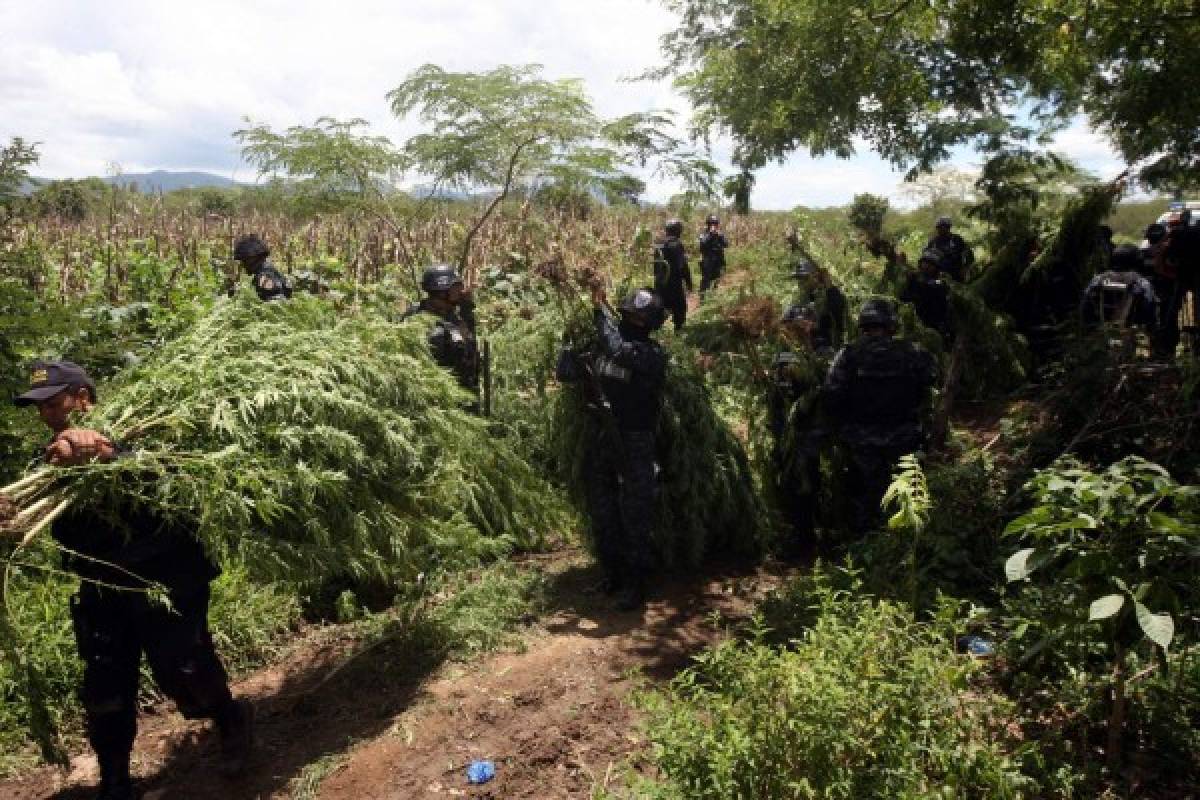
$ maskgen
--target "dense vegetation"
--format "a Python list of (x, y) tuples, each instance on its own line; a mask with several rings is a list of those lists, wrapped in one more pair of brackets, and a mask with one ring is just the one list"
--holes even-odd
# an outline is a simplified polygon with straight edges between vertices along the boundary
[[(225, 573), (216, 586), (212, 623), (225, 658), (238, 669), (266, 662), (301, 620), (354, 620), (373, 610), (412, 623), (431, 596), (440, 636), (410, 642), (440, 652), (467, 647), (479, 631), (453, 616), (480, 593), (500, 597), (486, 625), (505, 626), (533, 591), (502, 571), (446, 600), (478, 567), (583, 534), (572, 510), (581, 500), (580, 442), (598, 422), (551, 374), (558, 346), (586, 343), (589, 289), (618, 293), (652, 282), (650, 242), (668, 213), (693, 223), (726, 193), (737, 210), (724, 227), (733, 245), (728, 272), (681, 333), (661, 333), (673, 362), (658, 428), (664, 449), (656, 544), (667, 569), (695, 570), (716, 559), (769, 557), (781, 532), (766, 414), (765, 366), (785, 342), (778, 323), (796, 257), (810, 258), (857, 304), (899, 291), (938, 214), (950, 213), (979, 256), (977, 276), (951, 291), (952, 343), (902, 306), (900, 335), (928, 346), (947, 375), (929, 412), (936, 435), (929, 453), (901, 461), (886, 499), (887, 527), (859, 541), (844, 532), (844, 451), (823, 453), (820, 541), (827, 558), (764, 603), (753, 621), (668, 684), (642, 693), (654, 768), (628, 788), (647, 797), (885, 797), (1186, 796), (1200, 790), (1200, 660), (1196, 660), (1200, 506), (1195, 353), (1175, 364), (1147, 364), (1144, 341), (1124, 348), (1066, 318), (1055, 328), (1053, 352), (1029, 340), (1025, 314), (1050, 274), (1085, 281), (1107, 264), (1098, 229), (1107, 220), (1118, 242), (1136, 242), (1160, 204), (1122, 204), (1124, 181), (1100, 183), (1060, 157), (1032, 148), (1033, 135), (1004, 116), (1015, 101), (1055, 100), (1032, 117), (1048, 126), (1081, 109), (1109, 128), (1129, 158), (1155, 158), (1145, 177), (1164, 185), (1196, 168), (1184, 134), (1151, 136), (1124, 126), (1144, 101), (1135, 59), (1119, 55), (1112, 31), (1155, 4), (1100, 4), (1079, 34), (1062, 12), (1018, 3), (1040, 38), (974, 24), (997, 8), (939, 4), (853, 7), (733, 1), (673, 4), (691, 25), (666, 41), (671, 69), (699, 107), (698, 127), (734, 133), (739, 173), (724, 180), (659, 111), (602, 120), (577, 82), (548, 80), (532, 65), (468, 74), (422, 66), (387, 95), (391, 110), (431, 128), (398, 148), (357, 120), (324, 119), (278, 131), (259, 125), (235, 133), (262, 186), (150, 196), (95, 181), (57, 182), (20, 194), (38, 149), (16, 138), (0, 154), (0, 388), (15, 394), (32, 357), (70, 357), (100, 379), (101, 406), (87, 421), (136, 446), (136, 458), (63, 471), (33, 461), (43, 433), (30, 412), (0, 406), (0, 479), (26, 513), (2, 531), (0, 771), (61, 756), (62, 737), (78, 730), (71, 690), (78, 674), (65, 602), (73, 586), (43, 525), (68, 503), (149, 504), (165, 514), (190, 515)], [(799, 146), (845, 154), (860, 135), (895, 162), (930, 168), (956, 143), (984, 139), (990, 155), (977, 179), (936, 171), (913, 183), (920, 207), (901, 214), (869, 194), (840, 209), (749, 212), (752, 169)], [(481, 333), (493, 353), (489, 419), (467, 412), (471, 400), (428, 357), (419, 324), (396, 324), (426, 263), (454, 262), (474, 288)], [(228, 255), (236, 236), (253, 230), (270, 242), (276, 263), (310, 293), (264, 308), (243, 288)], [(639, 208), (640, 166), (679, 178), (687, 189), (664, 208)], [(1135, 52), (1178, 51), (1193, 33), (1156, 23)], [(397, 169), (430, 177), (434, 191), (409, 195), (392, 188)], [(811, 59), (772, 60), (781, 39), (810, 43)], [(992, 70), (995, 42), (1006, 43), (1004, 69)], [(785, 112), (764, 125), (764, 106)]]

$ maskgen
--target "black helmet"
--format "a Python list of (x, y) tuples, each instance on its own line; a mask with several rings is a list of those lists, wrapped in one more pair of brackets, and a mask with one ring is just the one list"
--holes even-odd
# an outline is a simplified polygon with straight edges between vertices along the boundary
[(857, 324), (860, 329), (878, 327), (893, 330), (898, 326), (898, 319), (894, 305), (888, 300), (881, 298), (873, 298), (866, 301), (861, 308), (858, 315)]
[(421, 280), (421, 289), (427, 292), (447, 291), (457, 284), (464, 284), (462, 279), (454, 268), (447, 264), (437, 264), (424, 269)]
[(258, 234), (246, 234), (237, 239), (234, 245), (233, 256), (235, 260), (242, 262), (269, 255), (270, 249)]
[(664, 229), (667, 235), (677, 237), (682, 235), (683, 229), (683, 223), (678, 219), (671, 219), (665, 224)]
[(706, 217), (706, 225), (715, 225), (720, 223), (719, 218), (715, 215), (711, 214)]
[(817, 270), (816, 266), (810, 259), (802, 257), (795, 262), (791, 273), (791, 277), (798, 280), (808, 279), (814, 276)]
[(1114, 249), (1110, 261), (1110, 269), (1116, 271), (1139, 271), (1142, 267), (1142, 257), (1139, 248), (1133, 245), (1122, 245)]
[(653, 330), (659, 328), (665, 320), (665, 308), (661, 299), (655, 292), (647, 288), (637, 290), (628, 296), (621, 302), (619, 309), (624, 320), (633, 324)]
[(809, 303), (807, 304), (792, 304), (784, 313), (782, 319), (783, 323), (797, 322), (802, 321), (816, 323), (818, 319), (817, 311), (813, 304)]
[(924, 249), (918, 259), (918, 266), (924, 262), (929, 262), (940, 268), (941, 264), (941, 253), (937, 250), (933, 248)]

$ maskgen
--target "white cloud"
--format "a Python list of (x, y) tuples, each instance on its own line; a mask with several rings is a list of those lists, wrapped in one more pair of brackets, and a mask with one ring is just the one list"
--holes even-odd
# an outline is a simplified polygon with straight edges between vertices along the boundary
[[(41, 0), (0, 0), (0, 27), (6, 39), (0, 54), (0, 141), (16, 134), (42, 143), (38, 173), (53, 178), (103, 173), (106, 163), (118, 162), (127, 170), (202, 169), (250, 180), (230, 136), (245, 116), (277, 126), (308, 123), (323, 115), (367, 118), (378, 131), (400, 142), (417, 129), (390, 116), (384, 95), (414, 68), (428, 61), (459, 70), (481, 70), (503, 63), (542, 63), (550, 77), (582, 77), (599, 113), (608, 116), (659, 107), (685, 112), (688, 104), (665, 83), (622, 81), (660, 62), (658, 39), (676, 20), (657, 0), (568, 0), (467, 2), (463, 0), (347, 0), (337, 4), (307, 0), (216, 1), (188, 4), (145, 0)], [(753, 202), (762, 209), (846, 203), (857, 192), (881, 193), (903, 203), (899, 174), (871, 154), (845, 161), (797, 156), (760, 172)], [(1113, 159), (1097, 136), (1075, 125), (1059, 137), (1062, 147), (1102, 173)], [(661, 182), (651, 186), (650, 196), (661, 200), (677, 188)], [(718, 160), (727, 159), (728, 145), (717, 145)]]

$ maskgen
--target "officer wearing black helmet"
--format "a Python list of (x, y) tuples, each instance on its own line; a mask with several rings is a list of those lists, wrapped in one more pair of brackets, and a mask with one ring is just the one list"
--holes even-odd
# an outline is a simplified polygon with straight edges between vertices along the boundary
[(693, 283), (685, 250), (681, 238), (683, 231), (683, 223), (676, 218), (665, 223), (664, 230), (666, 237), (655, 249), (654, 273), (655, 277), (655, 291), (670, 314), (676, 331), (684, 328), (687, 312), (687, 293), (693, 290)]
[(422, 313), (437, 318), (427, 336), (435, 362), (452, 371), (463, 388), (476, 393), (479, 389), (481, 363), (476, 333), (476, 323), (472, 298), (458, 272), (451, 265), (439, 264), (424, 269), (420, 286), (427, 296), (419, 302), (409, 307), (401, 317), (402, 322)]
[(772, 362), (768, 398), (768, 425), (773, 441), (772, 458), (775, 476), (775, 488), (781, 509), (792, 532), (781, 545), (782, 556), (789, 558), (802, 558), (812, 554), (815, 543), (817, 502), (821, 484), (820, 461), (826, 438), (820, 406), (821, 385), (833, 354), (829, 347), (816, 345), (814, 337), (819, 321), (816, 309), (811, 305), (793, 305), (784, 312), (780, 326), (785, 345)]
[(718, 282), (726, 265), (725, 251), (728, 247), (728, 240), (720, 230), (720, 222), (718, 217), (710, 214), (706, 219), (706, 229), (699, 239), (699, 247), (701, 255), (701, 265), (702, 279), (700, 287), (701, 296)]
[(857, 322), (862, 336), (838, 353), (826, 378), (823, 390), (824, 408), (836, 425), (838, 436), (848, 452), (850, 467), (849, 482), (852, 510), (852, 529), (863, 534), (877, 524), (882, 498), (890, 481), (892, 471), (901, 456), (921, 450), (926, 442), (921, 414), (937, 378), (937, 365), (932, 355), (917, 344), (895, 338), (898, 322), (894, 306), (887, 299), (871, 299), (862, 306)]
[(233, 256), (242, 266), (244, 271), (252, 277), (252, 284), (260, 299), (264, 301), (272, 301), (290, 298), (293, 292), (291, 281), (268, 260), (270, 249), (258, 234), (248, 234), (239, 238), (234, 245)]
[(659, 297), (648, 289), (636, 290), (621, 303), (619, 322), (610, 315), (602, 288), (593, 290), (595, 342), (591, 350), (582, 354), (566, 349), (561, 352), (555, 375), (564, 383), (584, 382), (599, 420), (594, 437), (586, 445), (585, 463), (588, 474), (587, 506), (595, 548), (605, 577), (604, 588), (607, 593), (619, 593), (618, 608), (634, 611), (644, 603), (647, 581), (656, 561), (650, 537), (655, 516), (656, 430), (667, 367), (667, 354), (650, 335), (665, 322), (665, 310)]
[(810, 306), (814, 309), (818, 320), (813, 336), (813, 345), (817, 348), (838, 348), (844, 343), (847, 324), (847, 302), (845, 296), (833, 282), (828, 273), (805, 256), (800, 256), (794, 263), (791, 277), (797, 281), (798, 291), (792, 305)]
[[(127, 800), (136, 796), (130, 772), (130, 757), (136, 734), (141, 660), (144, 654), (156, 684), (188, 719), (212, 719), (221, 737), (221, 771), (232, 775), (244, 770), (253, 742), (253, 706), (234, 699), (208, 627), (210, 583), (220, 572), (196, 537), (194, 519), (183, 513), (167, 517), (138, 506), (96, 508), (87, 503), (75, 505), (51, 522), (50, 533), (62, 550), (64, 568), (80, 578), (80, 585), (69, 606), (82, 672), (79, 692), (88, 740), (97, 757), (101, 782), (98, 800)], [(36, 362), (32, 367), (29, 390), (14, 399), (15, 405), (34, 407), (53, 437), (40, 456), (50, 465), (66, 467), (125, 458), (129, 452), (99, 431), (77, 427), (74, 420), (97, 403), (96, 386), (85, 370), (69, 361)], [(160, 602), (147, 591), (161, 588), (168, 603)]]
[(952, 219), (948, 216), (941, 216), (936, 221), (935, 234), (927, 243), (925, 250), (938, 253), (940, 272), (959, 282), (965, 281), (974, 262), (974, 252), (960, 235), (952, 232)]
[(939, 257), (937, 251), (925, 251), (920, 256), (916, 273), (910, 274), (899, 296), (900, 301), (912, 304), (918, 317), (924, 325), (938, 332), (944, 340), (949, 340), (951, 334), (949, 322), (949, 287), (940, 275)]

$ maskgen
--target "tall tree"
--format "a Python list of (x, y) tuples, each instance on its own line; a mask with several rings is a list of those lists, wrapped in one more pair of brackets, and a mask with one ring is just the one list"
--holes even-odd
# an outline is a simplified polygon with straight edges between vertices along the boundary
[(408, 140), (403, 149), (414, 169), (440, 186), (494, 193), (466, 234), (458, 261), (465, 267), (475, 235), (516, 186), (534, 187), (554, 181), (574, 191), (596, 191), (610, 197), (626, 196), (641, 185), (630, 170), (651, 165), (654, 173), (676, 178), (689, 187), (700, 186), (711, 194), (718, 170), (706, 158), (690, 150), (669, 131), (673, 123), (670, 114), (650, 111), (605, 121), (596, 114), (579, 81), (543, 79), (540, 65), (502, 66), (482, 73), (450, 72), (429, 63), (417, 69), (387, 96), (394, 114), (402, 119), (413, 113), (431, 129)]
[(396, 173), (403, 166), (403, 158), (387, 138), (369, 134), (367, 121), (359, 118), (344, 121), (322, 116), (311, 126), (293, 126), (279, 133), (266, 125), (253, 125), (235, 132), (233, 137), (242, 145), (242, 157), (257, 168), (260, 176), (282, 179), (306, 201), (319, 207), (341, 208), (377, 198), (384, 187), (391, 184)]
[(672, 75), (696, 108), (696, 127), (732, 134), (740, 163), (754, 166), (804, 147), (817, 154), (851, 155), (860, 140), (894, 163), (922, 172), (947, 157), (953, 146), (972, 141), (992, 150), (1060, 126), (1082, 110), (1106, 134), (1130, 163), (1152, 160), (1145, 177), (1158, 181), (1163, 173), (1200, 173), (1200, 100), (1188, 85), (1200, 71), (1200, 8), (1191, 0), (987, 0), (965, 3), (954, 0), (865, 0), (857, 3), (829, 0), (663, 0), (680, 15), (680, 26), (662, 39), (668, 62), (658, 74)]
[(8, 145), (0, 149), (0, 222), (6, 222), (12, 215), (13, 209), (29, 176), (28, 168), (39, 161), (39, 155), (37, 151), (38, 144), (26, 142), (22, 137), (13, 137)]

